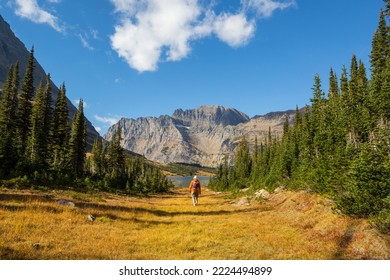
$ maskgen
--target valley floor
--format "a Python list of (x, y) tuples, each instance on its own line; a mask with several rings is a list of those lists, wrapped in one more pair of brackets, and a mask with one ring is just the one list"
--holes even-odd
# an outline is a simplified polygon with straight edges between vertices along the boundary
[[(190, 195), (186, 189), (174, 189), (168, 194), (145, 197), (127, 197), (104, 193), (92, 196), (77, 193), (56, 191), (45, 193), (34, 193), (30, 191), (17, 191), (2, 189), (0, 193), (0, 259), (89, 259), (120, 260), (124, 259), (163, 260), (244, 260), (269, 259), (273, 260), (380, 259), (390, 259), (389, 236), (379, 234), (367, 220), (350, 218), (336, 213), (332, 210), (332, 202), (324, 197), (302, 191), (296, 192), (282, 191), (272, 194), (267, 201), (253, 201), (248, 204), (234, 204), (238, 199), (227, 198), (226, 194), (218, 193), (205, 189), (197, 207), (192, 206)], [(75, 206), (58, 204), (59, 200), (75, 202)], [(97, 218), (93, 222), (88, 219), (89, 214)]]

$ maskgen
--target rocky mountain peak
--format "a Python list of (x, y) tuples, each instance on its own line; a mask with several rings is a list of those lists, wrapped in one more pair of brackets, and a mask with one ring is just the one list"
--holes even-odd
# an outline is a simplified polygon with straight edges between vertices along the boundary
[(223, 125), (221, 126), (236, 125), (249, 121), (249, 117), (245, 114), (235, 109), (230, 108), (226, 108), (222, 106), (212, 105), (214, 106), (202, 106), (195, 109), (184, 110), (180, 109), (176, 109), (172, 117), (183, 122), (186, 125), (190, 126), (194, 124), (205, 123), (209, 125)]
[[(165, 163), (174, 162), (181, 162), (211, 166), (216, 166), (223, 161), (226, 157), (230, 158), (234, 156), (236, 147), (241, 137), (245, 135), (250, 142), (254, 143), (255, 136), (261, 139), (267, 137), (269, 126), (274, 134), (281, 134), (286, 114), (291, 120), (295, 111), (277, 112), (251, 119), (245, 114), (235, 109), (218, 106), (202, 106), (198, 108), (186, 110), (178, 109), (170, 116), (151, 117), (134, 119), (121, 119), (119, 124), (122, 128), (122, 146), (128, 150), (144, 155), (151, 160)], [(110, 141), (114, 131), (114, 125), (108, 131), (104, 138)]]

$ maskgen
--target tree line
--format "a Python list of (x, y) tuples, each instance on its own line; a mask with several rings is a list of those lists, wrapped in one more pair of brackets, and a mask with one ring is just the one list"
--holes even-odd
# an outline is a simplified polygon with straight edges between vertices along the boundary
[(235, 189), (250, 185), (267, 187), (271, 189), (281, 185), (291, 188), (306, 188), (333, 197), (341, 210), (347, 214), (361, 216), (375, 216), (381, 218), (390, 230), (390, 28), (387, 22), (390, 16), (390, 1), (386, 0), (387, 7), (385, 11), (381, 10), (378, 27), (373, 37), (370, 58), (371, 78), (367, 77), (366, 65), (353, 54), (349, 70), (344, 65), (340, 78), (330, 69), (328, 82), (330, 87), (326, 94), (322, 89), (322, 82), (320, 76), (315, 74), (311, 104), (302, 109), (297, 108), (293, 122), (286, 117), (281, 139), (276, 139), (269, 130), (267, 139), (255, 140), (254, 149), (250, 149), (249, 141), (244, 137), (238, 145), (233, 166), (229, 166), (227, 161), (219, 166), (216, 177), (212, 182), (213, 187), (220, 190)]
[(46, 75), (46, 82), (40, 81), (36, 89), (34, 87), (34, 47), (30, 53), (24, 78), (20, 86), (19, 75), (19, 66), (18, 62), (9, 67), (8, 75), (1, 92), (0, 101), (0, 179), (3, 185), (18, 186), (40, 185), (56, 187), (74, 187), (79, 189), (118, 190), (129, 192), (145, 192), (166, 191), (169, 183), (159, 169), (146, 162), (143, 158), (132, 157), (126, 154), (124, 149), (120, 146), (121, 136), (121, 131), (118, 125), (114, 138), (108, 144), (102, 140), (96, 139), (91, 152), (87, 154), (87, 131), (82, 98), (79, 102), (77, 112), (71, 120), (67, 106), (66, 89), (65, 82), (60, 86), (57, 101), (53, 104), (50, 74)]

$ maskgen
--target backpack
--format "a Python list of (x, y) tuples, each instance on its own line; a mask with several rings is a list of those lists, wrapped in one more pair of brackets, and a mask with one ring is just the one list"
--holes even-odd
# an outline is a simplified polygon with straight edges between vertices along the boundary
[(192, 186), (193, 192), (199, 192), (200, 187), (200, 183), (197, 179), (196, 182), (195, 180)]

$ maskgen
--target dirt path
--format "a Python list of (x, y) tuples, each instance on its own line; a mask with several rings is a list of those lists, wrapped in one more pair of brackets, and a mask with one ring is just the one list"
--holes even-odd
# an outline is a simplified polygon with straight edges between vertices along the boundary
[[(252, 201), (247, 204), (232, 204), (239, 199), (230, 199), (225, 196), (205, 189), (197, 207), (192, 206), (190, 195), (185, 189), (176, 189), (168, 194), (148, 197), (128, 197), (106, 194), (93, 198), (66, 193), (35, 194), (6, 191), (0, 192), (0, 259), (164, 259), (168, 260), (217, 259), (343, 259), (390, 259), (388, 237), (380, 235), (365, 220), (355, 220), (335, 214), (332, 210), (332, 203), (324, 198), (304, 192), (290, 192), (284, 191), (271, 195), (267, 201)], [(64, 206), (55, 202), (60, 199), (69, 199), (75, 203), (76, 207)], [(91, 214), (97, 218), (91, 223), (87, 218)]]

